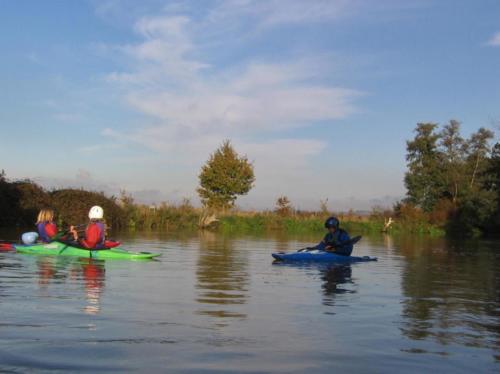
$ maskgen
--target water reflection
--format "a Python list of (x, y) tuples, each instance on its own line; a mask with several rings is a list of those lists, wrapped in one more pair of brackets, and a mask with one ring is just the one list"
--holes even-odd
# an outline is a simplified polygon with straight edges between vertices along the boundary
[(84, 308), (84, 312), (88, 314), (98, 314), (100, 310), (100, 300), (104, 288), (105, 278), (105, 272), (104, 261), (99, 261), (91, 259), (81, 259), (80, 263), (85, 288), (87, 305)]
[[(460, 243), (441, 240), (431, 240), (419, 241), (414, 238), (405, 240), (403, 237), (398, 247), (405, 258), (405, 266), (402, 276), (402, 289), (404, 297), (402, 314), (404, 321), (401, 330), (404, 336), (414, 341), (432, 341), (444, 347), (453, 343), (473, 347), (496, 349), (500, 348), (500, 327), (497, 322), (500, 315), (499, 303), (500, 263), (494, 251), (478, 247), (474, 242)], [(423, 352), (418, 349), (414, 352)]]
[(49, 287), (51, 283), (66, 283), (68, 279), (78, 283), (82, 284), (85, 292), (86, 305), (82, 309), (85, 314), (98, 314), (100, 310), (100, 301), (105, 282), (105, 272), (104, 261), (89, 259), (70, 260), (57, 257), (39, 257), (36, 262), (38, 270), (38, 283), (40, 290), (47, 294)]
[[(340, 295), (356, 293), (355, 284), (352, 279), (352, 272), (353, 272), (351, 264), (342, 264), (308, 263), (289, 263), (278, 261), (274, 261), (272, 266), (278, 266), (288, 268), (292, 268), (300, 270), (305, 273), (305, 275), (313, 279), (317, 279), (319, 273), (319, 279), (322, 281), (320, 285), (323, 296), (322, 304), (328, 306), (335, 306), (335, 299)], [(332, 312), (328, 312), (330, 315)]]
[(350, 263), (345, 265), (331, 265), (320, 270), (321, 278), (323, 281), (322, 288), (324, 296), (323, 303), (325, 305), (334, 306), (334, 299), (336, 295), (348, 293), (354, 293), (357, 291), (348, 289), (343, 285), (348, 284), (353, 284), (352, 277), (352, 269)]
[(246, 304), (249, 280), (249, 275), (247, 271), (248, 260), (242, 251), (238, 251), (235, 247), (232, 238), (222, 237), (210, 232), (202, 232), (200, 238), (200, 247), (196, 273), (197, 280), (196, 287), (198, 294), (196, 301), (201, 305), (201, 309), (196, 312), (200, 314), (220, 318), (219, 324), (225, 325), (228, 318), (246, 319), (247, 314), (242, 312), (242, 306)]
[(55, 257), (39, 257), (36, 262), (38, 270), (37, 272), (38, 276), (38, 284), (41, 290), (46, 290), (49, 284), (52, 280), (62, 280), (67, 278), (67, 273), (65, 270), (67, 262), (60, 261)]

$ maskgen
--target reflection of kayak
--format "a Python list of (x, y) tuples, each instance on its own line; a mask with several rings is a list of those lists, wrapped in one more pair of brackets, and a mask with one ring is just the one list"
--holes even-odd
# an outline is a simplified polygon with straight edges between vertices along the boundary
[(347, 263), (360, 262), (375, 261), (378, 259), (375, 257), (365, 256), (361, 257), (355, 256), (344, 256), (329, 252), (317, 250), (308, 251), (287, 253), (272, 253), (272, 255), (276, 260), (281, 261), (305, 261), (326, 262)]
[(150, 259), (158, 256), (161, 254), (157, 254), (148, 252), (130, 252), (120, 248), (116, 248), (93, 250), (78, 248), (59, 242), (53, 242), (46, 244), (24, 245), (14, 245), (17, 252), (23, 253), (45, 255), (57, 255), (64, 256), (89, 257), (99, 259), (128, 259), (133, 260)]

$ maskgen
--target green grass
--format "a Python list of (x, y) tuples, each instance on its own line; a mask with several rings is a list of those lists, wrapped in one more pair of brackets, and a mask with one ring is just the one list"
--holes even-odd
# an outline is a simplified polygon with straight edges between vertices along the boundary
[[(324, 222), (329, 213), (309, 212), (296, 213), (284, 216), (271, 211), (251, 212), (240, 212), (236, 211), (218, 215), (218, 221), (209, 229), (229, 233), (251, 233), (255, 234), (275, 231), (290, 234), (325, 233)], [(163, 204), (159, 207), (153, 208), (140, 205), (130, 205), (125, 208), (129, 229), (146, 230), (164, 230), (169, 231), (198, 230), (202, 210), (193, 207), (187, 203), (179, 205), (171, 205)], [(363, 217), (352, 215), (340, 215), (341, 227), (353, 235), (380, 233), (383, 229), (383, 218), (375, 216)], [(444, 234), (444, 230), (423, 220), (407, 219), (397, 219), (395, 224), (391, 228), (389, 232), (394, 234), (403, 233), (410, 233), (426, 235), (439, 236)]]
[[(258, 214), (253, 215), (229, 215), (221, 217), (217, 229), (226, 232), (248, 232), (281, 231), (292, 234), (305, 233), (322, 233), (325, 231), (323, 217), (283, 217), (273, 214)], [(343, 219), (341, 226), (350, 233), (362, 234), (377, 233), (382, 232), (383, 226), (383, 222), (379, 220), (367, 218), (363, 220), (353, 220)], [(435, 236), (439, 236), (444, 234), (444, 230), (432, 225), (425, 223), (411, 223), (395, 224), (390, 230), (391, 233), (406, 233), (427, 234)]]

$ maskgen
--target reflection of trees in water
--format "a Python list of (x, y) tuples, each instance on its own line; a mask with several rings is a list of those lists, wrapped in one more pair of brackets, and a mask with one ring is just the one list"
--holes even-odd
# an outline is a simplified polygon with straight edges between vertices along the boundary
[(400, 249), (406, 259), (406, 265), (402, 277), (403, 294), (407, 297), (403, 304), (403, 316), (405, 321), (401, 330), (404, 335), (413, 340), (424, 340), (431, 339), (443, 345), (454, 343), (464, 344), (468, 346), (498, 348), (500, 344), (500, 325), (498, 321), (500, 314), (500, 296), (499, 292), (500, 270), (500, 261), (496, 259), (494, 250), (486, 250), (479, 248), (464, 247), (464, 243), (447, 243), (443, 240), (422, 241), (418, 242), (410, 239), (402, 241)]
[(344, 284), (352, 284), (352, 269), (350, 263), (345, 265), (333, 265), (320, 269), (321, 278), (324, 282), (322, 286), (324, 296), (323, 303), (325, 305), (334, 306), (334, 299), (336, 295), (348, 293), (355, 293), (356, 291), (345, 288)]
[(242, 256), (243, 253), (235, 250), (231, 239), (208, 232), (202, 232), (200, 239), (200, 247), (198, 263), (196, 272), (198, 296), (196, 301), (202, 305), (203, 309), (198, 312), (199, 314), (222, 318), (247, 318), (246, 314), (235, 311), (238, 305), (246, 304), (247, 294), (247, 288), (249, 281), (249, 275), (246, 270), (248, 258)]
[(105, 272), (104, 261), (89, 259), (78, 259), (77, 261), (59, 258), (60, 257), (41, 257), (37, 259), (38, 273), (38, 283), (41, 289), (46, 290), (51, 282), (55, 280), (59, 283), (65, 282), (69, 278), (76, 280), (82, 280), (86, 295), (87, 304), (82, 310), (88, 314), (97, 314), (100, 310), (100, 299), (103, 289), (105, 281)]

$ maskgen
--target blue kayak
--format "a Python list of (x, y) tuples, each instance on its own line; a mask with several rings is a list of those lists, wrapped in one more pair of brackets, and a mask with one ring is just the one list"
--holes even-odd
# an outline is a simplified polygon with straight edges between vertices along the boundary
[(318, 250), (311, 250), (313, 251), (308, 251), (285, 253), (272, 253), (272, 255), (275, 259), (279, 261), (296, 262), (300, 261), (307, 262), (322, 262), (349, 263), (360, 262), (377, 261), (377, 257), (365, 256), (360, 257), (356, 256), (344, 256), (329, 252)]

